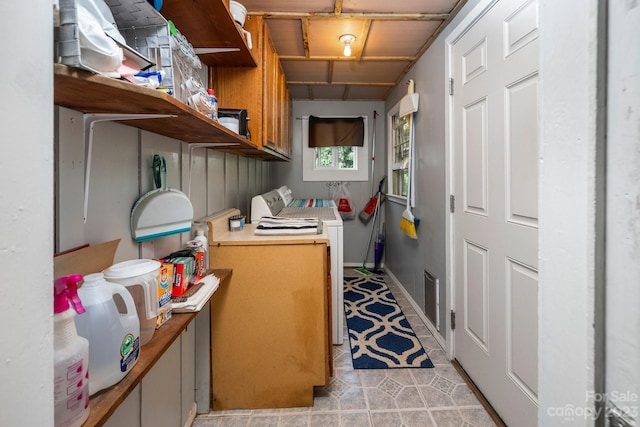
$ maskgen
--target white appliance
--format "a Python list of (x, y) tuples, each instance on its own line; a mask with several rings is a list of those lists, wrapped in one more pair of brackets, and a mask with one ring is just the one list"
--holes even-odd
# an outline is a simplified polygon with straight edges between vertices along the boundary
[(344, 318), (343, 295), (343, 221), (333, 200), (321, 199), (294, 199), (291, 190), (285, 186), (281, 187), (253, 197), (251, 205), (251, 223), (257, 222), (264, 216), (275, 216), (291, 218), (317, 218), (321, 220), (329, 236), (330, 244), (332, 290), (332, 342), (337, 345), (342, 344), (344, 331), (343, 326)]

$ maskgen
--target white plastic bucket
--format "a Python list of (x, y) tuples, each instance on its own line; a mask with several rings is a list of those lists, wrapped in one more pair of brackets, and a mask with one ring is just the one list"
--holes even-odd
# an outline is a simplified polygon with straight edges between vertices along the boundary
[(235, 22), (243, 28), (245, 21), (247, 13), (247, 9), (240, 3), (236, 1), (232, 0), (229, 2), (230, 10)]
[(133, 298), (124, 286), (105, 281), (102, 273), (95, 273), (84, 276), (84, 284), (78, 290), (78, 295), (86, 311), (80, 316), (75, 316), (74, 319), (78, 333), (89, 341), (89, 391), (91, 395), (120, 381), (130, 370), (138, 360), (140, 352), (140, 327)]
[(104, 277), (109, 281), (125, 286), (132, 296), (135, 304), (140, 323), (140, 336), (141, 346), (150, 341), (155, 331), (158, 311), (158, 279), (161, 265), (158, 261), (146, 259), (136, 259), (115, 264), (104, 271)]

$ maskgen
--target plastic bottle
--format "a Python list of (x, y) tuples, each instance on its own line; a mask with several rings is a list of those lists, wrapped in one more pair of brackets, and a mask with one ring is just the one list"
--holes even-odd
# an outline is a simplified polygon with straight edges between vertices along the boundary
[(211, 114), (211, 118), (216, 121), (218, 121), (219, 117), (218, 113), (219, 107), (218, 101), (214, 90), (212, 89), (208, 89), (208, 95), (209, 93), (211, 103), (213, 108), (213, 112)]
[(208, 240), (203, 229), (196, 229), (196, 236), (192, 239), (197, 242), (198, 242), (203, 249), (205, 254), (204, 257), (205, 258), (204, 265), (205, 272), (202, 273), (204, 274), (209, 267), (209, 263)]
[(77, 294), (77, 285), (82, 279), (81, 275), (71, 275), (54, 280), (54, 411), (56, 427), (77, 427), (82, 425), (89, 415), (89, 344), (88, 340), (78, 335), (74, 321), (75, 313), (81, 314), (86, 312)]
[(86, 314), (75, 318), (78, 334), (89, 340), (89, 391), (91, 395), (118, 382), (128, 374), (137, 361), (140, 354), (140, 325), (134, 301), (130, 293), (124, 286), (106, 281), (102, 273), (93, 273), (84, 277), (84, 284), (77, 292), (86, 310)]

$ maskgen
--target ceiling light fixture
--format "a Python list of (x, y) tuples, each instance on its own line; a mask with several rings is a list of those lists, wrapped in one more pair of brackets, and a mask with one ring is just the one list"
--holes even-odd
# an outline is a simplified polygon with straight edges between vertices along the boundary
[(355, 40), (355, 36), (351, 34), (344, 34), (339, 37), (340, 42), (344, 43), (344, 56), (348, 57), (351, 56), (351, 45)]

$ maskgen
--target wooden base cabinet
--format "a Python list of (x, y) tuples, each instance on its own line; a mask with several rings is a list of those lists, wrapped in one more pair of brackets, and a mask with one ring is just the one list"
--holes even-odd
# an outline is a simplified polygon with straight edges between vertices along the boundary
[[(332, 371), (330, 314), (331, 294), (328, 257), (328, 241), (318, 236), (307, 236), (268, 238), (256, 241), (249, 223), (244, 231), (227, 233), (232, 240), (220, 239), (210, 243), (210, 265), (231, 268), (232, 273), (225, 286), (218, 289), (211, 300), (211, 341), (213, 406), (214, 410), (244, 408), (271, 408), (313, 406), (313, 387), (327, 385)], [(247, 241), (242, 241), (239, 233), (247, 233)]]

